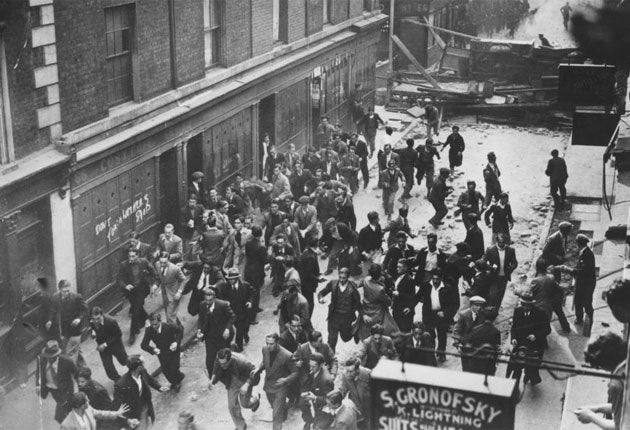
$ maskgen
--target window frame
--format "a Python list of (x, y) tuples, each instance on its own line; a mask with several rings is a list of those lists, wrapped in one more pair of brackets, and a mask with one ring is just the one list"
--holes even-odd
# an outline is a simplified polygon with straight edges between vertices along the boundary
[[(134, 99), (133, 66), (133, 60), (135, 44), (135, 4), (125, 4), (122, 5), (104, 8), (105, 28), (105, 46), (106, 76), (108, 104), (111, 107), (125, 103)], [(128, 81), (127, 85), (119, 82), (120, 88), (120, 94), (118, 94), (117, 83), (114, 82), (113, 93), (111, 85), (112, 81), (120, 81), (125, 79), (125, 76)], [(117, 37), (121, 37), (120, 46), (121, 50), (117, 51)], [(123, 18), (126, 18), (126, 24), (121, 23)], [(114, 52), (110, 54), (110, 46)], [(127, 65), (122, 60), (127, 59)], [(110, 71), (110, 67), (114, 69), (113, 73)], [(111, 13), (114, 17), (107, 17)], [(127, 31), (126, 39), (124, 32)], [(118, 16), (114, 15), (118, 11)], [(119, 68), (118, 73), (115, 68)], [(108, 37), (111, 33), (112, 38)], [(113, 27), (109, 26), (110, 22)]]
[[(203, 4), (204, 38), (204, 65), (207, 70), (220, 65), (222, 60), (222, 39), (223, 9), (223, 2), (220, 0), (204, 0)], [(214, 8), (215, 14), (211, 14)], [(208, 44), (208, 35), (210, 41)], [(213, 20), (214, 16), (217, 20)], [(208, 49), (210, 44), (210, 50)]]

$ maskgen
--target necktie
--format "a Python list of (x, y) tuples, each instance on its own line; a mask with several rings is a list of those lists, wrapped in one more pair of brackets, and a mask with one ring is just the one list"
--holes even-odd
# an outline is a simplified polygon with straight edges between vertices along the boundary
[(202, 288), (204, 291), (207, 286), (208, 280), (208, 275), (204, 273), (203, 280), (203, 284)]
[(165, 277), (166, 275), (167, 266), (163, 266), (162, 269), (162, 276)]
[(237, 231), (235, 235), (235, 240), (236, 242), (240, 247), (241, 243), (241, 232), (239, 231)]

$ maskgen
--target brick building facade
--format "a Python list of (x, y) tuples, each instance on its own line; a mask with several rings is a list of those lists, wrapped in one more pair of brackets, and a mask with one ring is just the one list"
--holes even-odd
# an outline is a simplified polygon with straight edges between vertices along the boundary
[[(175, 223), (185, 199), (191, 172), (201, 169), (210, 183), (219, 187), (231, 181), (237, 171), (249, 176), (259, 174), (261, 135), (267, 132), (281, 151), (291, 142), (302, 150), (313, 141), (313, 130), (321, 113), (350, 126), (348, 100), (353, 83), (362, 82), (367, 102), (374, 99), (375, 55), (379, 27), (385, 18), (370, 0), (103, 0), (4, 0), (0, 7), (0, 19), (7, 24), (0, 31), (1, 160), (0, 171), (0, 311), (15, 309), (1, 321), (0, 334), (6, 333), (18, 315), (32, 321), (38, 307), (37, 278), (46, 277), (52, 286), (61, 279), (69, 279), (91, 304), (115, 305), (121, 294), (114, 285), (122, 248), (131, 230), (139, 231), (146, 242), (154, 243), (165, 222)], [(28, 349), (38, 345), (34, 338)]]

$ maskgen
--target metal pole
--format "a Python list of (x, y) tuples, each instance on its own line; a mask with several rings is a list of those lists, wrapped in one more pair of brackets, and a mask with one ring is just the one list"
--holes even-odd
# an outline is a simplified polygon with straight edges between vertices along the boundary
[(388, 77), (393, 76), (393, 47), (394, 25), (394, 20), (395, 0), (390, 0), (390, 14), (389, 27), (388, 50)]
[[(630, 430), (630, 366), (630, 343), (628, 343), (628, 349), (626, 359), (625, 373), (624, 390), (623, 400), (622, 407), (622, 415), (620, 425), (620, 430)], [(628, 324), (625, 324), (626, 340), (628, 342), (627, 332)]]

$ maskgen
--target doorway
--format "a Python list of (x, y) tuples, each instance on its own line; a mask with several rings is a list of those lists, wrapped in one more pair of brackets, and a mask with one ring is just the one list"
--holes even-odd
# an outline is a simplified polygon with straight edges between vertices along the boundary
[(276, 143), (275, 115), (276, 105), (276, 95), (273, 94), (261, 100), (259, 104), (259, 150), (258, 171), (261, 178), (264, 176), (264, 170), (268, 147), (267, 149), (264, 144), (265, 136), (268, 135), (269, 137), (270, 144), (275, 145)]
[(178, 226), (179, 208), (178, 177), (177, 148), (173, 148), (160, 155), (159, 162), (160, 187), (159, 194), (162, 226), (167, 223), (171, 223)]

